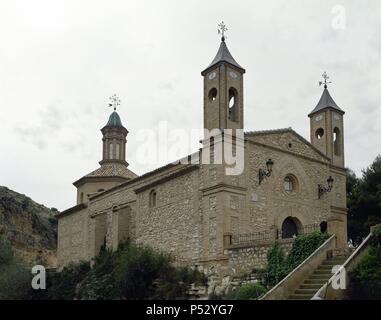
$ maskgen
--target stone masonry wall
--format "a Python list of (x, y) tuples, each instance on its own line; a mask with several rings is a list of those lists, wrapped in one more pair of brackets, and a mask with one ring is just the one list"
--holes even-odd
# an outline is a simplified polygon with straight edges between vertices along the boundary
[[(254, 269), (264, 269), (267, 265), (267, 253), (274, 244), (273, 240), (267, 242), (259, 243), (256, 245), (249, 246), (232, 247), (225, 250), (225, 254), (229, 256), (228, 268), (232, 270), (232, 275), (241, 276), (246, 274), (250, 274)], [(280, 246), (285, 254), (286, 255), (290, 252), (294, 239), (286, 239), (284, 240), (279, 240)]]

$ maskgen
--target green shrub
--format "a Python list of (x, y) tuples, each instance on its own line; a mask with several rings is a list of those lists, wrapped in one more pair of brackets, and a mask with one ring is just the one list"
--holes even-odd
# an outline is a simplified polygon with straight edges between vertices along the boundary
[(47, 287), (48, 291), (48, 295), (47, 298), (54, 300), (73, 300), (76, 296), (76, 292), (78, 288), (79, 283), (85, 278), (90, 269), (90, 264), (87, 262), (83, 262), (76, 264), (71, 264), (63, 268), (62, 271), (55, 273), (51, 278), (49, 282), (51, 284)]
[(254, 284), (247, 284), (243, 286), (239, 289), (237, 291), (235, 297), (236, 300), (257, 300), (267, 292), (267, 290), (265, 287), (258, 283)]
[(307, 258), (328, 239), (329, 236), (325, 233), (317, 232), (300, 236), (296, 238), (291, 250), (286, 258), (278, 242), (274, 244), (267, 254), (267, 266), (264, 278), (266, 285), (272, 286), (275, 285), (288, 275), (293, 270), (303, 262)]
[(371, 245), (375, 246), (380, 245), (381, 245), (381, 225), (378, 225), (373, 229), (372, 234), (370, 241)]
[(6, 239), (0, 238), (0, 300), (18, 300), (27, 298), (27, 294), (30, 287), (31, 279), (31, 275), (14, 257), (11, 245)]
[(194, 283), (205, 286), (207, 280), (204, 274), (189, 268), (177, 268), (173, 266), (170, 256), (156, 251), (148, 247), (142, 246), (137, 246), (126, 243), (120, 245), (117, 251), (102, 250), (94, 260), (91, 270), (88, 262), (69, 266), (47, 279), (48, 287), (47, 294), (31, 294), (30, 299), (56, 299), (63, 300), (82, 299), (91, 300), (126, 299), (132, 300), (143, 299), (174, 299), (185, 298), (190, 284)]
[(14, 262), (0, 266), (0, 300), (20, 300), (27, 299), (29, 290), (31, 286), (31, 274), (22, 266)]
[(85, 277), (81, 282), (78, 294), (78, 299), (95, 300), (119, 299), (119, 293), (117, 288), (117, 284), (114, 277), (114, 270), (115, 264), (119, 251), (115, 252), (108, 250), (103, 249), (100, 253), (94, 260), (94, 265), (92, 269), (87, 273)]
[(281, 247), (277, 241), (270, 249), (267, 253), (267, 265), (265, 277), (265, 283), (268, 285), (274, 285), (283, 279), (287, 274), (285, 255)]
[(381, 245), (372, 245), (369, 250), (364, 256), (355, 268), (349, 275), (351, 280), (349, 290), (350, 294), (350, 298), (354, 300), (381, 300)]
[(296, 238), (291, 250), (287, 258), (286, 265), (287, 263), (287, 269), (290, 271), (294, 269), (298, 266), (314, 252), (318, 248), (330, 237), (325, 233), (315, 232), (310, 234), (300, 236)]

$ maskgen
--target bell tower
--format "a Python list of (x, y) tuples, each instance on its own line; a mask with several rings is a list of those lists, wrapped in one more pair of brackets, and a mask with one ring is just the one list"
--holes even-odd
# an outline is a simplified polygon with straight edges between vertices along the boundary
[(103, 147), (102, 160), (98, 163), (102, 164), (111, 163), (119, 163), (128, 167), (128, 163), (126, 161), (126, 146), (128, 130), (124, 127), (122, 123), (119, 115), (116, 111), (116, 106), (119, 105), (119, 99), (115, 96), (111, 97), (112, 102), (109, 106), (114, 106), (114, 110), (110, 116), (108, 121), (106, 125), (101, 129), (103, 136)]
[(211, 63), (201, 74), (204, 78), (204, 128), (209, 130), (218, 129), (234, 129), (243, 129), (244, 120), (243, 99), (243, 77), (245, 70), (235, 60), (232, 56), (227, 47), (225, 33), (228, 30), (223, 22), (219, 26), (219, 31), (222, 35), (219, 49), (215, 57)]
[(342, 109), (340, 109), (331, 96), (328, 90), (329, 78), (325, 72), (323, 76), (324, 81), (320, 82), (319, 84), (324, 86), (323, 94), (314, 110), (308, 115), (310, 119), (310, 132), (312, 145), (331, 159), (332, 165), (339, 167), (344, 168), (344, 124), (343, 117), (345, 113)]

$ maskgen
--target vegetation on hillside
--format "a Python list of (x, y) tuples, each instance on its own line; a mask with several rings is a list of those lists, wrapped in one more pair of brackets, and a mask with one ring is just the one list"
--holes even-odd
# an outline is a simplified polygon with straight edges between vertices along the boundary
[(19, 299), (46, 300), (107, 300), (111, 299), (120, 300), (180, 299), (185, 299), (191, 284), (205, 285), (207, 280), (203, 273), (187, 268), (178, 268), (173, 266), (171, 256), (158, 252), (146, 246), (138, 246), (124, 243), (114, 252), (103, 249), (95, 259), (91, 269), (88, 261), (69, 265), (59, 272), (48, 274), (46, 290), (33, 290), (29, 288), (25, 291), (22, 287), (19, 291)]
[(27, 270), (20, 263), (14, 256), (10, 242), (2, 237), (0, 237), (0, 300), (4, 300), (8, 299), (12, 300), (19, 299), (23, 299), (27, 298), (27, 293), (29, 289), (31, 277)]
[(0, 236), (8, 240), (13, 248), (17, 249), (16, 253), (22, 253), (18, 255), (23, 257), (25, 263), (32, 264), (40, 262), (37, 257), (40, 252), (51, 252), (51, 256), (54, 256), (53, 252), (56, 248), (57, 228), (57, 220), (55, 216), (57, 209), (49, 209), (35, 202), (26, 196), (13, 191), (5, 187), (0, 186)]

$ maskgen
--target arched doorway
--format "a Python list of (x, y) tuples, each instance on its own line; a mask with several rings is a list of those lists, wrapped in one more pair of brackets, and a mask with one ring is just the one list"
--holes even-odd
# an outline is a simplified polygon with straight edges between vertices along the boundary
[(282, 239), (292, 238), (299, 235), (299, 231), (301, 229), (301, 225), (300, 221), (296, 218), (292, 217), (288, 217), (283, 221), (282, 226)]

